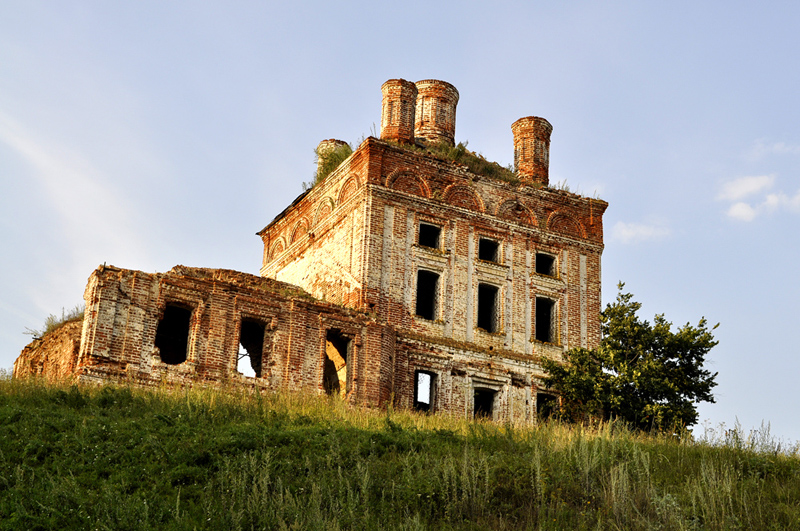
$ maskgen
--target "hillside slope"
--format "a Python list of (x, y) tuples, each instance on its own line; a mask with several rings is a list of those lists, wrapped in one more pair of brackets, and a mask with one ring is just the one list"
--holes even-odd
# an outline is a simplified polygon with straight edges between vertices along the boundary
[(800, 529), (800, 458), (778, 451), (770, 440), (748, 440), (731, 431), (724, 444), (716, 446), (633, 434), (614, 424), (592, 429), (571, 428), (555, 424), (521, 428), (407, 413), (351, 409), (338, 400), (292, 395), (253, 395), (215, 390), (150, 390), (120, 387), (73, 387), (5, 379), (0, 382), (0, 529), (696, 529)]

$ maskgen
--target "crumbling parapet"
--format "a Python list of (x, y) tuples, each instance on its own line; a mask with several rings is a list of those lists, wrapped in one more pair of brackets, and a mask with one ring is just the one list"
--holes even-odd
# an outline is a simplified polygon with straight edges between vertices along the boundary
[(76, 377), (75, 371), (81, 339), (81, 328), (83, 323), (79, 320), (65, 323), (57, 329), (40, 338), (36, 338), (24, 348), (14, 363), (13, 370), (13, 378), (32, 377), (42, 377), (49, 381), (62, 381)]

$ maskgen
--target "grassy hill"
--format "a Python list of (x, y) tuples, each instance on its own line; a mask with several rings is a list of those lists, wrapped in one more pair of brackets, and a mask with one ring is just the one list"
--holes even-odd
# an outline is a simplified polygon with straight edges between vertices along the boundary
[(338, 400), (296, 395), (254, 395), (239, 391), (144, 389), (120, 387), (85, 387), (0, 380), (0, 529), (96, 529), (101, 530), (168, 529), (800, 529), (800, 460), (796, 449), (781, 451), (766, 437), (745, 438), (737, 431), (728, 432), (715, 444), (635, 434), (611, 423), (592, 428), (568, 427), (554, 423), (533, 427), (518, 427), (401, 412), (354, 410)]

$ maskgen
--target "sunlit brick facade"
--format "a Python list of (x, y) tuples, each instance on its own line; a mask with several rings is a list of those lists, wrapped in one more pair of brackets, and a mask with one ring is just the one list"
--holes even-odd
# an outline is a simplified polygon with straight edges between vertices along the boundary
[[(258, 233), (264, 244), (260, 279), (240, 272), (179, 267), (160, 275), (103, 267), (92, 275), (86, 294), (87, 309), (75, 374), (84, 379), (101, 380), (125, 377), (148, 383), (159, 381), (236, 381), (267, 389), (336, 393), (355, 403), (384, 406), (392, 399), (398, 407), (519, 421), (533, 421), (550, 395), (541, 386), (542, 371), (537, 361), (543, 357), (559, 359), (567, 348), (596, 346), (600, 339), (600, 267), (603, 244), (602, 217), (608, 203), (549, 187), (549, 149), (552, 126), (543, 118), (527, 117), (513, 123), (515, 172), (486, 175), (446, 156), (437, 146), (454, 146), (457, 90), (445, 81), (427, 80), (414, 83), (395, 78), (382, 85), (381, 138), (367, 138), (336, 170), (298, 198)], [(246, 377), (237, 372), (236, 360), (244, 348), (250, 355), (256, 376)], [(336, 147), (340, 142), (331, 139), (320, 144), (319, 154)]]

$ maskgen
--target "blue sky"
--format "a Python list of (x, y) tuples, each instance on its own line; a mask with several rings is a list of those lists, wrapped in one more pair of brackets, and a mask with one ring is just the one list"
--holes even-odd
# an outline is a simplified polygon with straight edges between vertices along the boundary
[(710, 355), (710, 368), (718, 372), (717, 403), (700, 405), (700, 416), (710, 425), (741, 423), (747, 429), (768, 421), (775, 436), (800, 441), (800, 354), (794, 334), (800, 326), (800, 132), (799, 5), (795, 2), (619, 2), (312, 2), (49, 2), (0, 0), (0, 245), (4, 248), (0, 281), (0, 367), (9, 367), (29, 338), (22, 331), (40, 327), (45, 317), (81, 302), (87, 276), (102, 263), (154, 272), (180, 264), (258, 272), (262, 250), (256, 233), (297, 196), (314, 172), (313, 149), (321, 139), (336, 138), (354, 142), (379, 130), (381, 83), (390, 78), (447, 80), (459, 89), (456, 140), (505, 165), (513, 160), (511, 124), (523, 115), (543, 116), (552, 123), (551, 182), (566, 181), (572, 190), (608, 201), (603, 272), (603, 300), (613, 300), (620, 279), (642, 304), (645, 319), (662, 312), (676, 326), (708, 317), (720, 342)]

